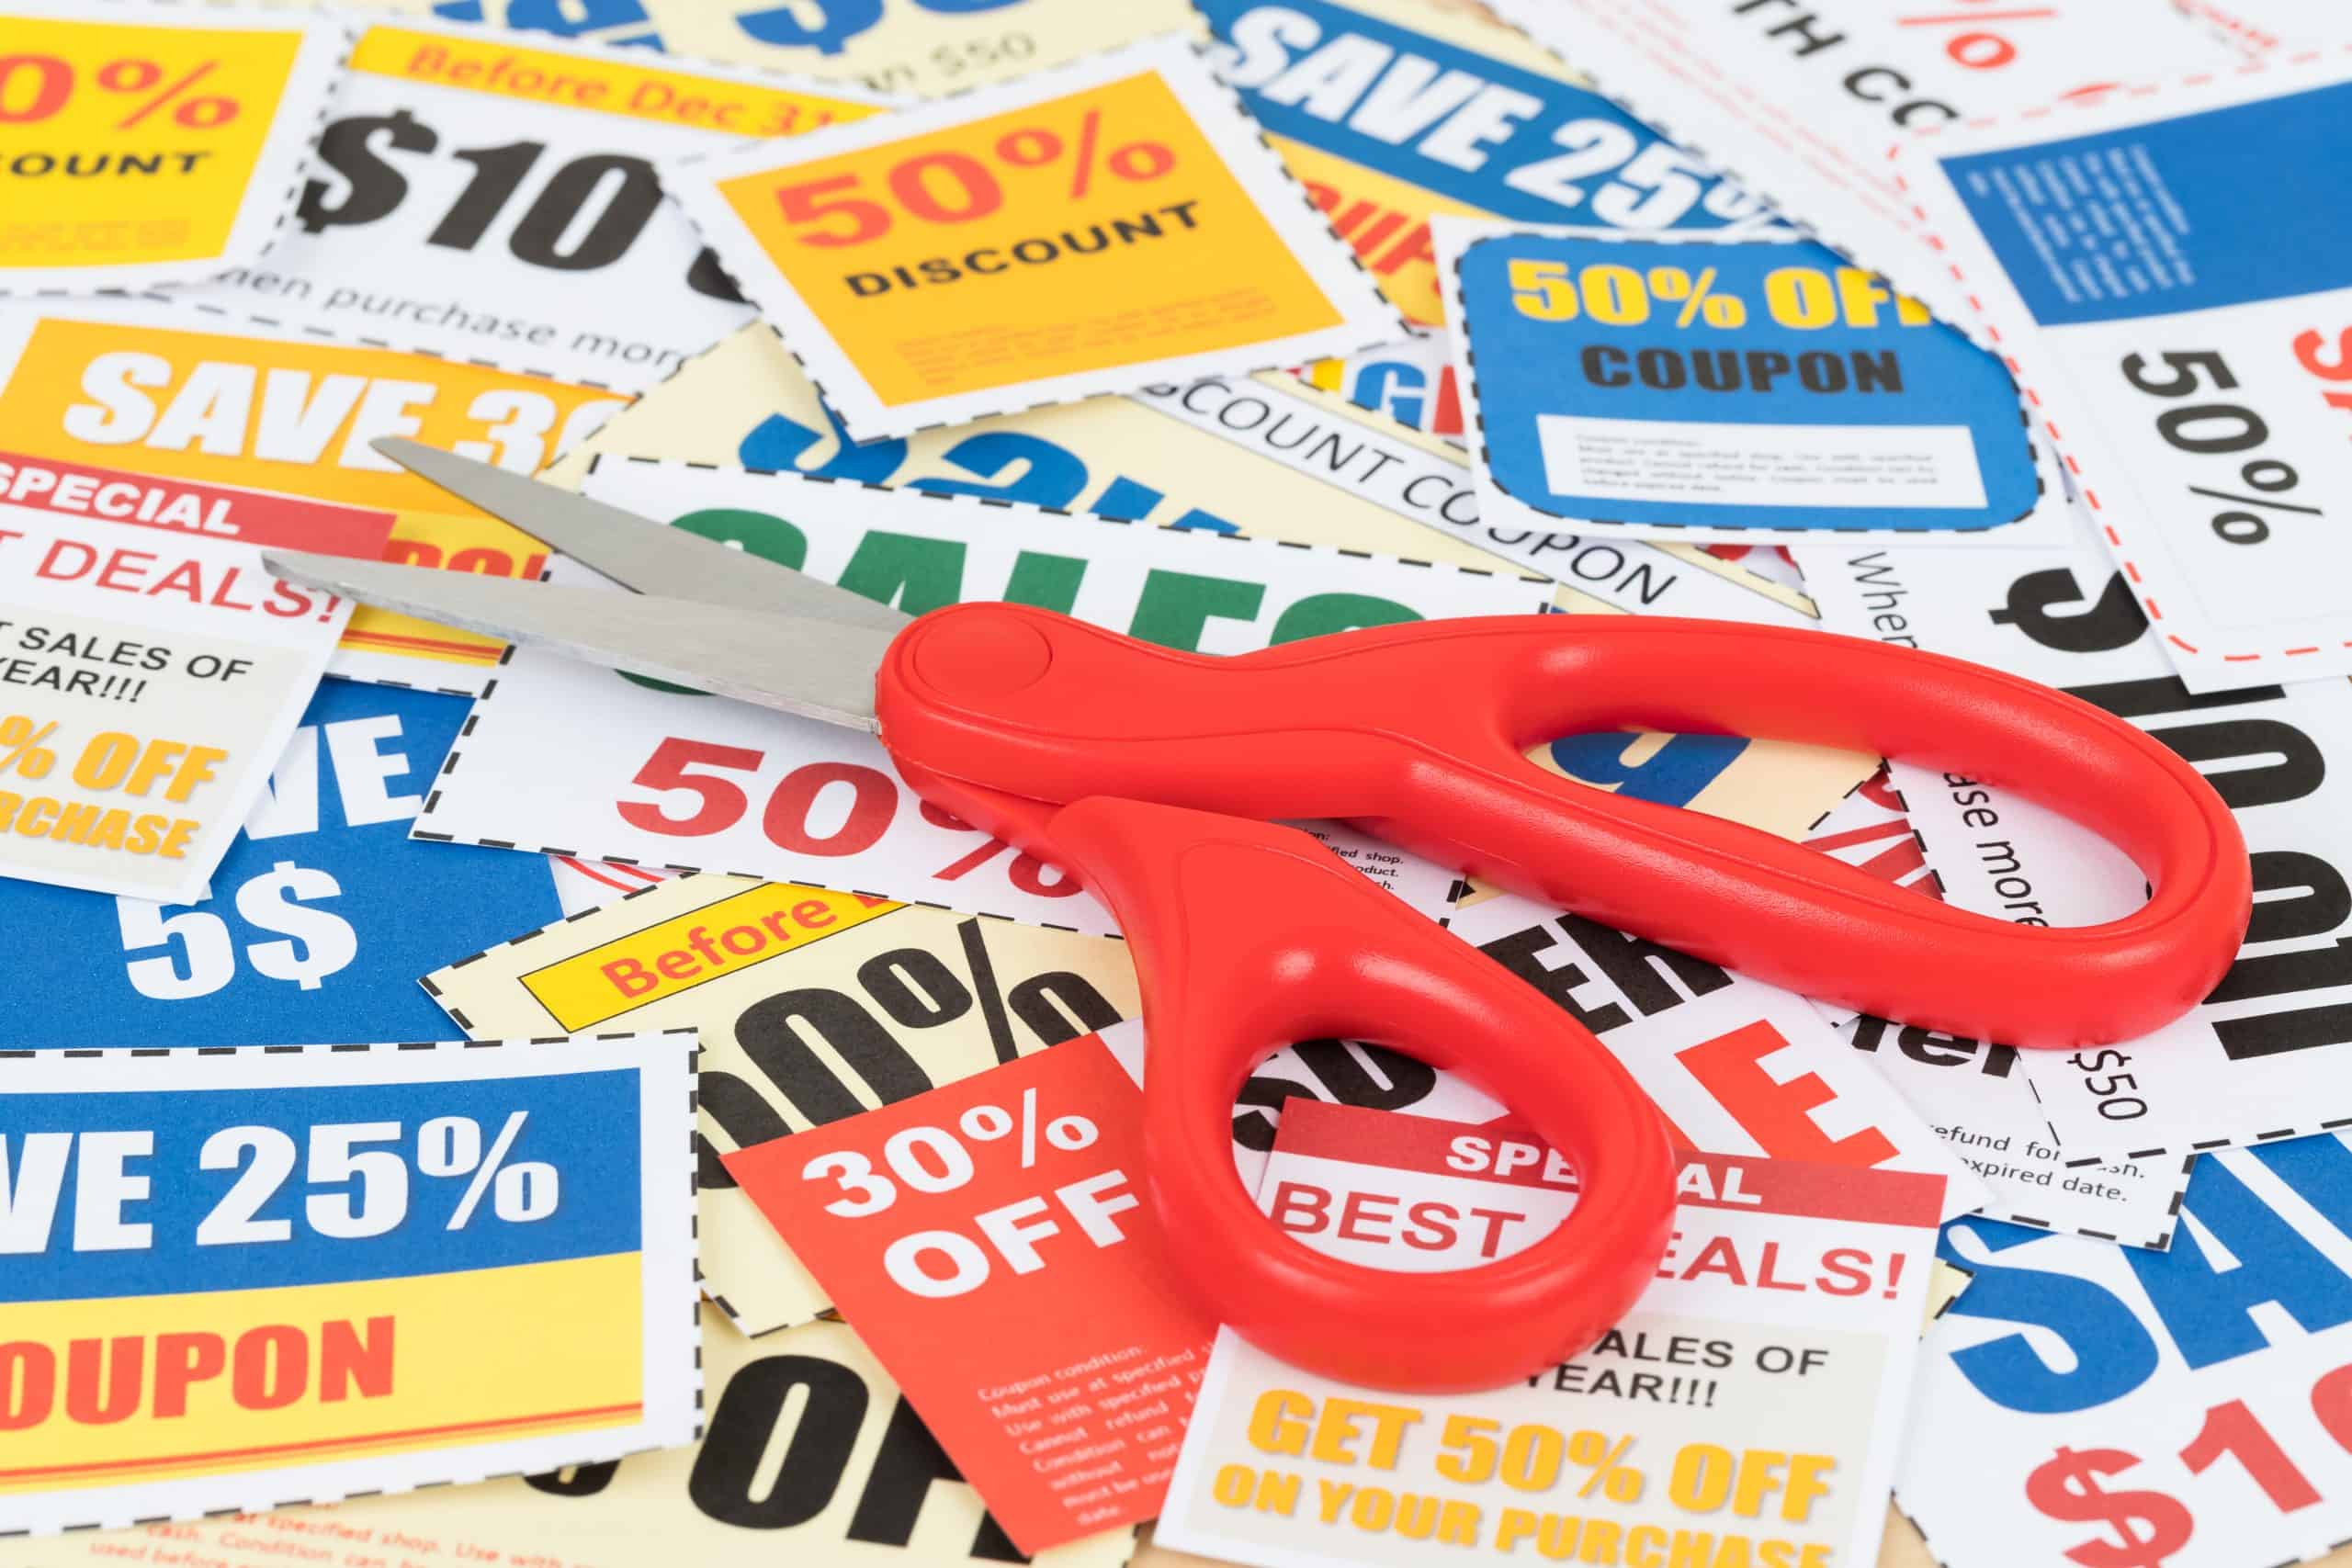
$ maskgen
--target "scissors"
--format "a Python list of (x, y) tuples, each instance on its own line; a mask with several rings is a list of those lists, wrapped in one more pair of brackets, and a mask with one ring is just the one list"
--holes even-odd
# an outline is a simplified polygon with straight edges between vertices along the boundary
[[(278, 551), (264, 558), (281, 579), (878, 736), (909, 785), (932, 804), (1070, 873), (1106, 904), (1129, 939), (1145, 1004), (1147, 1185), (1181, 1281), (1215, 1317), (1289, 1362), (1356, 1383), (1438, 1393), (1502, 1385), (1579, 1353), (1631, 1308), (1658, 1265), (1672, 1223), (1674, 1158), (1658, 1114), (1609, 1050), (1552, 1002), (1380, 889), (1284, 819), (1342, 818), (1418, 854), (1788, 987), (1943, 1032), (2032, 1046), (2072, 1046), (2145, 1034), (2208, 994), (2239, 946), (2252, 907), (2248, 857), (2230, 813), (2198, 773), (2147, 734), (2067, 694), (1957, 660), (1812, 631), (1646, 616), (1521, 615), (1380, 626), (1223, 659), (1165, 649), (1048, 611), (1008, 603), (963, 603), (913, 617), (772, 562), (497, 468), (389, 437), (383, 455), (638, 592), (632, 594)], [(1331, 1036), (1378, 1039), (1489, 1088), (1571, 1163), (1581, 1196), (1566, 1223), (1519, 1255), (1450, 1273), (1386, 1273), (1320, 1255), (1272, 1227), (1240, 1185), (1229, 1144), (1235, 1098), (1250, 1070), (1286, 1041)], [(2058, 807), (2127, 850), (2154, 884), (2143, 908), (2098, 927), (2030, 931), (1923, 898), (1755, 829), (1609, 793), (1543, 772), (1523, 753), (1558, 735), (1620, 728), (1784, 736), (1955, 768)]]

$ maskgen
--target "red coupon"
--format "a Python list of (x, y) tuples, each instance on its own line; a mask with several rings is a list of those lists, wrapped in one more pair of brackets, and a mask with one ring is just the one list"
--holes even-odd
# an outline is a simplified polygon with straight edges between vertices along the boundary
[(724, 1163), (876, 1355), (1020, 1550), (1031, 1555), (1078, 1537), (1158, 1515), (1216, 1328), (1179, 1291), (1144, 1187), (1140, 1089), (1095, 1035), (1084, 1037), (912, 1098), (727, 1156)]

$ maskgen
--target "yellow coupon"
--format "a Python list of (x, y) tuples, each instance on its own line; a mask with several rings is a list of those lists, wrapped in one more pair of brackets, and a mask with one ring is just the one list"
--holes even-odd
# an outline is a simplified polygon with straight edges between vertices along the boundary
[[(706, 1312), (702, 1329), (703, 1436), (695, 1442), (599, 1463), (334, 1504), (0, 1542), (0, 1568), (637, 1568), (665, 1562), (713, 1568), (970, 1568), (1023, 1562), (874, 1356), (846, 1325), (820, 1322), (753, 1342)], [(1035, 1568), (1122, 1568), (1136, 1550), (1133, 1527), (1089, 1537), (1036, 1555)]]
[(198, 280), (254, 258), (270, 244), (295, 197), (300, 172), (345, 39), (339, 25), (326, 18), (266, 17), (160, 5), (93, 6), (42, 0), (0, 7), (0, 290), (96, 291)]
[[(395, 513), (389, 558), (413, 565), (535, 579), (545, 561), (538, 543), (390, 463), (368, 444), (379, 435), (405, 435), (524, 473), (537, 470), (560, 447), (578, 440), (624, 401), (605, 391), (438, 358), (334, 342), (170, 303), (89, 301), (0, 322), (0, 450), (285, 493)], [(504, 647), (498, 640), (362, 605), (353, 615), (329, 671), (351, 678), (477, 693)]]
[(671, 167), (666, 181), (743, 288), (804, 359), (854, 434), (881, 435), (1166, 379), (1269, 367), (1395, 335), (1399, 319), (1265, 147), (1229, 94), (1182, 39), (1164, 38), (956, 100)]
[(1123, 941), (812, 887), (708, 874), (681, 877), (446, 966), (423, 983), (469, 1037), (696, 1028), (700, 1042), (700, 1263), (709, 1295), (744, 1331), (760, 1335), (815, 1318), (829, 1300), (719, 1163), (720, 1155), (897, 1100), (1141, 1013), (1136, 978)]

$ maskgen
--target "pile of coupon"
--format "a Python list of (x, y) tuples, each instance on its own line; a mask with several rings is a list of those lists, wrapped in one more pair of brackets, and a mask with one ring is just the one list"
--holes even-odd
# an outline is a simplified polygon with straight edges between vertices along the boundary
[[(363, 11), (128, 0), (0, 0), (0, 1568), (558, 1568), (1570, 1562), (1627, 1568), (2269, 1568), (2352, 1540), (2352, 21), (2286, 0), (408, 0)], [(2023, 1050), (1839, 1010), (1320, 824), (1332, 851), (1592, 1031), (1657, 1105), (1680, 1152), (1673, 1242), (1637, 1309), (1575, 1358), (1512, 1387), (1444, 1396), (1351, 1386), (1286, 1364), (1203, 1314), (1173, 1269), (1143, 1155), (1141, 996), (1112, 916), (1067, 873), (917, 797), (875, 738), (294, 585), (262, 564), (275, 547), (622, 592), (378, 452), (393, 436), (536, 477), (910, 612), (1008, 599), (1208, 655), (1414, 619), (1544, 614), (1710, 617), (1937, 650), (2071, 692), (2200, 769), (2241, 825), (2256, 894), (2245, 947), (2211, 995), (2158, 1034), (2089, 1050)], [(1234, 1162), (1276, 1236), (1375, 1269), (1463, 1269), (1530, 1247), (1578, 1201), (1575, 1171), (1484, 1092), (1381, 1042), (1319, 1038), (1274, 1049), (1237, 1094)], [(1618, 732), (1560, 736), (1530, 756), (1566, 779), (1779, 834), (1920, 897), (2032, 928), (2100, 924), (2142, 906), (2143, 871), (2087, 829), (1973, 776), (1783, 739)]]

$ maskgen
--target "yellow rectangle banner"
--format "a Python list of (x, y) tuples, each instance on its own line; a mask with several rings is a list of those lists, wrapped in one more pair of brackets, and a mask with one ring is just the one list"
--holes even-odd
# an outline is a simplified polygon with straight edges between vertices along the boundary
[(628, 1011), (820, 941), (824, 937), (903, 908), (900, 904), (870, 897), (788, 884), (763, 884), (718, 902), (635, 932), (520, 976), (521, 983), (567, 1031), (579, 1032)]
[(11, 1303), (0, 1336), (0, 1493), (131, 1484), (158, 1479), (633, 1425), (641, 1418), (642, 1257), (629, 1252), (493, 1269), (268, 1289)]
[(706, 74), (514, 46), (501, 37), (466, 38), (378, 25), (365, 32), (350, 58), (350, 70), (406, 81), (452, 87), (509, 98), (748, 137), (787, 136), (873, 115), (876, 107), (842, 98)]

